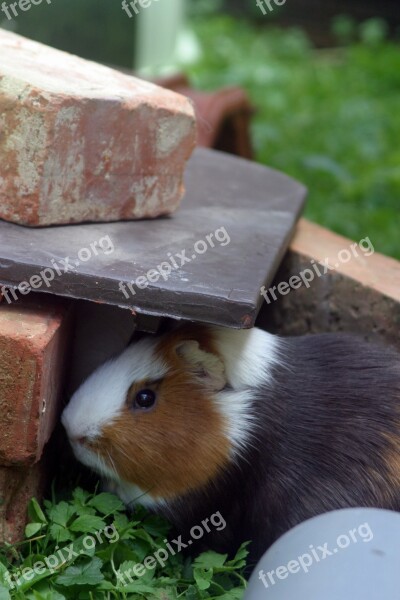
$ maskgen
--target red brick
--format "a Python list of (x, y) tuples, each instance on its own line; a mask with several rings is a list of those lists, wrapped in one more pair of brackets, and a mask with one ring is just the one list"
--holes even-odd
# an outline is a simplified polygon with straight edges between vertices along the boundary
[(41, 300), (41, 301), (27, 299), (8, 306), (4, 300), (0, 306), (0, 465), (26, 465), (35, 463), (40, 458), (44, 446), (48, 440), (59, 417), (64, 368), (70, 331), (67, 305), (53, 301)]
[(39, 501), (47, 483), (47, 465), (42, 461), (31, 467), (19, 468), (14, 468), (0, 467), (0, 544), (9, 543), (15, 543), (24, 538), (24, 530), (27, 520), (27, 508), (32, 497), (36, 497)]
[(180, 95), (105, 67), (48, 47), (0, 29), (0, 161), (2, 169), (0, 179), (0, 218), (26, 225), (66, 224), (87, 221), (110, 221), (157, 216), (173, 212), (179, 206), (184, 190), (182, 181), (185, 164), (195, 145), (196, 132), (194, 111), (189, 100)]

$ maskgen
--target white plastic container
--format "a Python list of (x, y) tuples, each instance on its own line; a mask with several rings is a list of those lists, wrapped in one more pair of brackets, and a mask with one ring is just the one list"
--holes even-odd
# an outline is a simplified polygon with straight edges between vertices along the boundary
[(244, 600), (400, 600), (400, 513), (375, 509), (360, 508), (336, 511), (328, 513), (305, 522), (288, 532), (271, 547), (260, 561), (251, 577)]

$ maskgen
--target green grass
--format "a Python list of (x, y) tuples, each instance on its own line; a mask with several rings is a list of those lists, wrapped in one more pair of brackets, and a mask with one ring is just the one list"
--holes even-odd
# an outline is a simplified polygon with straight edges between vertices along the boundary
[(203, 52), (197, 63), (185, 68), (195, 85), (202, 89), (214, 89), (227, 85), (241, 85), (247, 90), (257, 110), (252, 128), (257, 161), (281, 170), (305, 183), (310, 190), (306, 217), (357, 241), (369, 235), (377, 251), (400, 258), (400, 47), (384, 38), (384, 29), (379, 21), (369, 21), (356, 31), (343, 19), (336, 25), (343, 37), (353, 37), (353, 42), (336, 49), (320, 51), (313, 49), (303, 31), (260, 28), (224, 15), (193, 20), (193, 25)]
[(59, 501), (45, 501), (43, 510), (36, 501), (32, 500), (29, 509), (30, 522), (26, 528), (26, 540), (15, 546), (4, 546), (0, 552), (0, 600), (102, 600), (110, 599), (149, 600), (200, 600), (204, 599), (227, 600), (241, 600), (245, 587), (245, 581), (242, 574), (245, 565), (247, 553), (245, 543), (239, 550), (235, 558), (229, 561), (227, 556), (211, 552), (203, 553), (193, 560), (185, 557), (179, 551), (164, 561), (156, 561), (136, 577), (131, 570), (160, 549), (166, 547), (165, 540), (170, 528), (167, 522), (139, 507), (129, 519), (119, 499), (109, 493), (91, 494), (77, 487), (69, 498)]

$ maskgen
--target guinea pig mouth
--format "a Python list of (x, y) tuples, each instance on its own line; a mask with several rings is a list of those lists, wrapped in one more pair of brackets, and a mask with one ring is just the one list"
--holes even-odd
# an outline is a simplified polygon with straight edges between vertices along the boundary
[(76, 438), (72, 440), (74, 443), (79, 445), (86, 446), (90, 443), (90, 441), (87, 437), (83, 436), (82, 437)]
[(70, 444), (75, 455), (77, 459), (85, 464), (89, 461), (89, 458), (92, 451), (86, 444), (79, 440), (70, 440)]
[(101, 447), (97, 445), (95, 441), (88, 438), (79, 438), (77, 439), (70, 439), (71, 446), (74, 454), (77, 460), (97, 473), (104, 477), (118, 480), (119, 477), (113, 461), (109, 455), (109, 459), (99, 451)]

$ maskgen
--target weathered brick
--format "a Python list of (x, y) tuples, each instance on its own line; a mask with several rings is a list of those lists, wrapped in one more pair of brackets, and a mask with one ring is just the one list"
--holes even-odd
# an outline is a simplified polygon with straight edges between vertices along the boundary
[(0, 29), (0, 162), (2, 166), (0, 180), (0, 218), (26, 225), (66, 224), (87, 221), (110, 221), (157, 216), (173, 212), (179, 205), (184, 189), (182, 181), (185, 164), (194, 147), (196, 134), (194, 111), (189, 99), (106, 67), (48, 47)]
[(27, 298), (9, 306), (4, 300), (0, 306), (0, 465), (26, 465), (34, 463), (39, 460), (44, 446), (49, 439), (59, 415), (64, 369), (70, 332), (68, 305), (47, 299), (39, 300)]
[(32, 497), (36, 497), (39, 501), (48, 481), (48, 471), (46, 462), (41, 461), (30, 467), (20, 468), (14, 468), (0, 467), (0, 544), (18, 542), (23, 538), (24, 528), (27, 521), (27, 511), (28, 505)]

